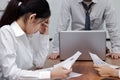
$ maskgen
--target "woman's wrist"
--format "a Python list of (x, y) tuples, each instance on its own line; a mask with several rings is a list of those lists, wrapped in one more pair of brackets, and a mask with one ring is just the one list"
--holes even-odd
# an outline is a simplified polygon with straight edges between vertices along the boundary
[(119, 69), (115, 69), (117, 70), (117, 77), (119, 77), (120, 79), (120, 70)]
[(119, 77), (119, 70), (117, 69), (112, 69), (111, 74), (111, 76), (115, 77)]
[(51, 74), (51, 79), (55, 78), (54, 77), (54, 72), (52, 70), (51, 72), (50, 76)]

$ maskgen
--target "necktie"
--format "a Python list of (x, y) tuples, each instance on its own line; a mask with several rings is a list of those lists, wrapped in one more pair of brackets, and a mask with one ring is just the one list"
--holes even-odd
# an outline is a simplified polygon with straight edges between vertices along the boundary
[(90, 9), (93, 4), (93, 2), (89, 5), (88, 5), (83, 2), (82, 3), (82, 4), (84, 8), (86, 11), (85, 26), (85, 30), (91, 30), (90, 27)]

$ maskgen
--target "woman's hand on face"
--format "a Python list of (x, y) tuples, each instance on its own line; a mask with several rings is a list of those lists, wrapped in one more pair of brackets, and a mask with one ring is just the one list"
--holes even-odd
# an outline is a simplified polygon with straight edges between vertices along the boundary
[(51, 78), (54, 79), (63, 79), (67, 77), (72, 71), (72, 69), (68, 70), (66, 68), (62, 67), (58, 67), (54, 69), (51, 71)]
[(49, 19), (48, 19), (44, 21), (43, 21), (40, 26), (39, 32), (42, 34), (48, 35), (48, 29), (49, 23)]
[(116, 69), (111, 68), (111, 67), (104, 65), (99, 65), (101, 66), (95, 65), (93, 66), (95, 70), (97, 70), (100, 76), (105, 76), (105, 77), (109, 76), (118, 77), (118, 70)]

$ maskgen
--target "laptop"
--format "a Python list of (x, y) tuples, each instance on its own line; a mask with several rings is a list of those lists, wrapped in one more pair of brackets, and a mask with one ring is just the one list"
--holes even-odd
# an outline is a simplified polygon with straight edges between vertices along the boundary
[(79, 51), (83, 54), (77, 59), (80, 60), (92, 60), (89, 54), (89, 52), (91, 52), (98, 55), (102, 60), (105, 60), (106, 48), (106, 32), (103, 30), (92, 30), (90, 31), (63, 31), (59, 32), (59, 42), (60, 58), (62, 60), (64, 60), (68, 58), (78, 51)]

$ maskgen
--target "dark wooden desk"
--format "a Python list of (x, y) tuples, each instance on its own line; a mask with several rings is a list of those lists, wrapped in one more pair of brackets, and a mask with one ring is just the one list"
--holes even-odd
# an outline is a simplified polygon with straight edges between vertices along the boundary
[[(100, 80), (104, 78), (109, 78), (115, 80), (120, 80), (119, 78), (107, 77), (100, 77), (98, 73), (93, 69), (93, 62), (91, 61), (77, 61), (73, 66), (73, 71), (76, 72), (83, 74), (82, 76), (74, 78), (68, 79), (71, 80)], [(45, 66), (45, 68), (53, 66), (55, 64), (60, 62), (60, 60), (58, 59), (56, 60), (47, 60)], [(107, 62), (111, 64), (120, 65), (120, 60), (114, 60), (107, 58), (106, 61)]]

